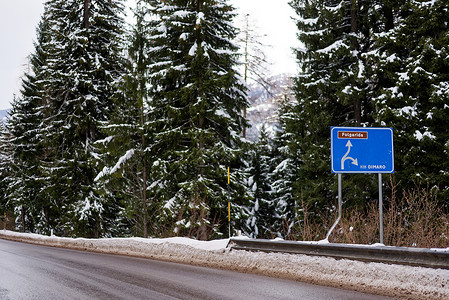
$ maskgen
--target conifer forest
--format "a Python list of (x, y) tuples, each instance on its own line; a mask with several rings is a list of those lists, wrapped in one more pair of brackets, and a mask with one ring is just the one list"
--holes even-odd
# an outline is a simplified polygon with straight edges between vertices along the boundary
[[(421, 233), (424, 238), (434, 237), (432, 245), (449, 246), (449, 2), (442, 0), (425, 1), (405, 0), (290, 0), (301, 48), (294, 49), (300, 72), (292, 75), (290, 91), (283, 96), (277, 112), (277, 129), (274, 135), (263, 129), (255, 141), (247, 138), (248, 83), (240, 70), (249, 63), (238, 53), (241, 46), (236, 40), (240, 30), (234, 24), (237, 13), (228, 0), (139, 0), (132, 9), (134, 24), (124, 23), (125, 0), (48, 0), (36, 30), (34, 49), (29, 58), (29, 69), (22, 78), (20, 93), (11, 98), (12, 108), (8, 117), (0, 126), (0, 211), (14, 220), (15, 230), (72, 237), (100, 237), (131, 236), (154, 237), (185, 236), (203, 240), (228, 237), (228, 200), (231, 204), (231, 235), (240, 231), (249, 237), (306, 240), (321, 240), (336, 218), (337, 178), (330, 168), (330, 126), (365, 127), (392, 127), (394, 136), (394, 174), (383, 174), (386, 244), (413, 246), (425, 245), (412, 239)], [(376, 212), (378, 197), (377, 174), (343, 174), (344, 218), (332, 237), (333, 242), (376, 242)]]

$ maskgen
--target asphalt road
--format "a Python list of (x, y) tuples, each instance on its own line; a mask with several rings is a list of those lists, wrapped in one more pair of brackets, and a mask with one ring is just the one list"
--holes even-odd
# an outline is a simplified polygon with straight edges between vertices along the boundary
[(320, 299), (386, 299), (386, 298), (338, 289), (261, 276), (159, 261), (115, 255), (109, 255), (40, 246), (9, 241), (0, 239), (0, 299), (246, 299)]

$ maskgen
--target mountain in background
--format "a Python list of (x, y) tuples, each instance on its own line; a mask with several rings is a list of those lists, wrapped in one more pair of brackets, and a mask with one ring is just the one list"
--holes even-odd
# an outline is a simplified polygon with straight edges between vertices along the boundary
[(10, 110), (11, 109), (3, 109), (5, 110), (0, 110), (0, 122), (2, 122), (7, 116)]
[(262, 127), (265, 126), (265, 128), (271, 137), (274, 137), (275, 133), (280, 130), (278, 120), (278, 110), (280, 106), (284, 101), (288, 101), (294, 98), (291, 91), (292, 79), (289, 74), (280, 74), (266, 79), (264, 84), (255, 83), (248, 86), (248, 94), (250, 106), (247, 110), (247, 118), (251, 127), (247, 129), (247, 138), (252, 141), (257, 141)]

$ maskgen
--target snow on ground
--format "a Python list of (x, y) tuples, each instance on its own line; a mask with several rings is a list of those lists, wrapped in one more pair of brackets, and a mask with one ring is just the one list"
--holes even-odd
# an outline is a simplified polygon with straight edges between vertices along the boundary
[(106, 253), (135, 256), (196, 265), (264, 275), (283, 278), (317, 284), (406, 299), (449, 299), (449, 270), (416, 267), (378, 263), (370, 263), (325, 257), (318, 257), (294, 254), (270, 253), (260, 253), (232, 250), (228, 248), (228, 239), (208, 241), (200, 241), (179, 237), (163, 239), (123, 238), (88, 239), (79, 238), (75, 239), (24, 233), (0, 230), (0, 238), (32, 243), (37, 244)]

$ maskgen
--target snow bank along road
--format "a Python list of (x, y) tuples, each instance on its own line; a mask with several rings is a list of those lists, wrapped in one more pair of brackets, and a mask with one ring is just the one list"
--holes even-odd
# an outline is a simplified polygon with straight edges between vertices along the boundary
[[(257, 253), (242, 251), (230, 251), (226, 246), (229, 240), (220, 240), (204, 242), (182, 238), (160, 239), (144, 239), (138, 238), (116, 239), (73, 239), (16, 233), (0, 230), (0, 238), (30, 242), (38, 244), (98, 252), (118, 254), (162, 260), (270, 276), (279, 278), (340, 288), (373, 294), (409, 299), (449, 299), (449, 270), (374, 263), (293, 254), (271, 253)], [(81, 281), (102, 282), (112, 289), (115, 283), (114, 273), (128, 283), (134, 282), (133, 276), (144, 276), (136, 281), (145, 282), (149, 280), (156, 286), (154, 297), (146, 295), (145, 298), (160, 298), (157, 293), (165, 297), (184, 298), (251, 299), (249, 291), (253, 291), (253, 299), (314, 299), (315, 292), (307, 288), (295, 287), (292, 292), (287, 286), (294, 284), (290, 281), (279, 281), (283, 289), (277, 290), (277, 284), (264, 277), (254, 277), (247, 274), (234, 275), (234, 279), (230, 281), (230, 273), (218, 273), (222, 271), (199, 268), (199, 275), (187, 275), (179, 281), (170, 281), (171, 275), (165, 275), (171, 287), (166, 290), (161, 290), (165, 283), (165, 277), (148, 278), (146, 273), (152, 267), (141, 267), (129, 273), (121, 268), (112, 269), (108, 261), (99, 262), (100, 265), (92, 265), (97, 259), (93, 253), (83, 253), (87, 257), (79, 259), (79, 263), (73, 258), (68, 258), (66, 263), (62, 261), (50, 261), (36, 268), (43, 273), (42, 278), (61, 278), (43, 266), (51, 264), (72, 274), (77, 278), (67, 280), (77, 285)], [(9, 277), (5, 274), (5, 270), (14, 270), (13, 257), (19, 251), (4, 249), (4, 244), (12, 242), (0, 241), (0, 297), (14, 297), (6, 294), (12, 287), (2, 287)], [(341, 294), (342, 290), (335, 289), (320, 294), (319, 299), (369, 299), (376, 296)], [(196, 282), (180, 295), (178, 287), (184, 286), (184, 280), (190, 283), (191, 277), (198, 277), (200, 283)], [(36, 264), (53, 255), (43, 253), (33, 259)], [(135, 293), (125, 298), (139, 298), (139, 290), (146, 287), (137, 284)], [(145, 262), (150, 260), (139, 260), (130, 264), (145, 266)], [(218, 290), (227, 290), (228, 294), (213, 294)], [(128, 288), (122, 287), (117, 292), (129, 293)], [(33, 258), (32, 252), (38, 250), (28, 250), (25, 255)], [(93, 273), (100, 275), (95, 281), (89, 274)], [(81, 272), (85, 268), (89, 270), (86, 278)], [(254, 285), (257, 280), (261, 282), (261, 287)], [(106, 297), (99, 291), (98, 298)], [(301, 291), (305, 291), (304, 297), (299, 296)], [(122, 257), (123, 260), (135, 258)], [(120, 293), (114, 297), (122, 298)], [(204, 287), (211, 287), (210, 292)], [(215, 277), (212, 282), (207, 279)], [(244, 283), (245, 277), (250, 281)], [(174, 271), (181, 274), (185, 271)], [(184, 266), (188, 268), (197, 268), (190, 266)], [(27, 276), (18, 274), (14, 276)]]
[(26, 244), (1, 240), (0, 245), (0, 253), (3, 257), (2, 270), (0, 277), (0, 298), (21, 299), (259, 299), (384, 299), (382, 297), (334, 288), (318, 286), (287, 280), (242, 273), (140, 258), (86, 252)]

